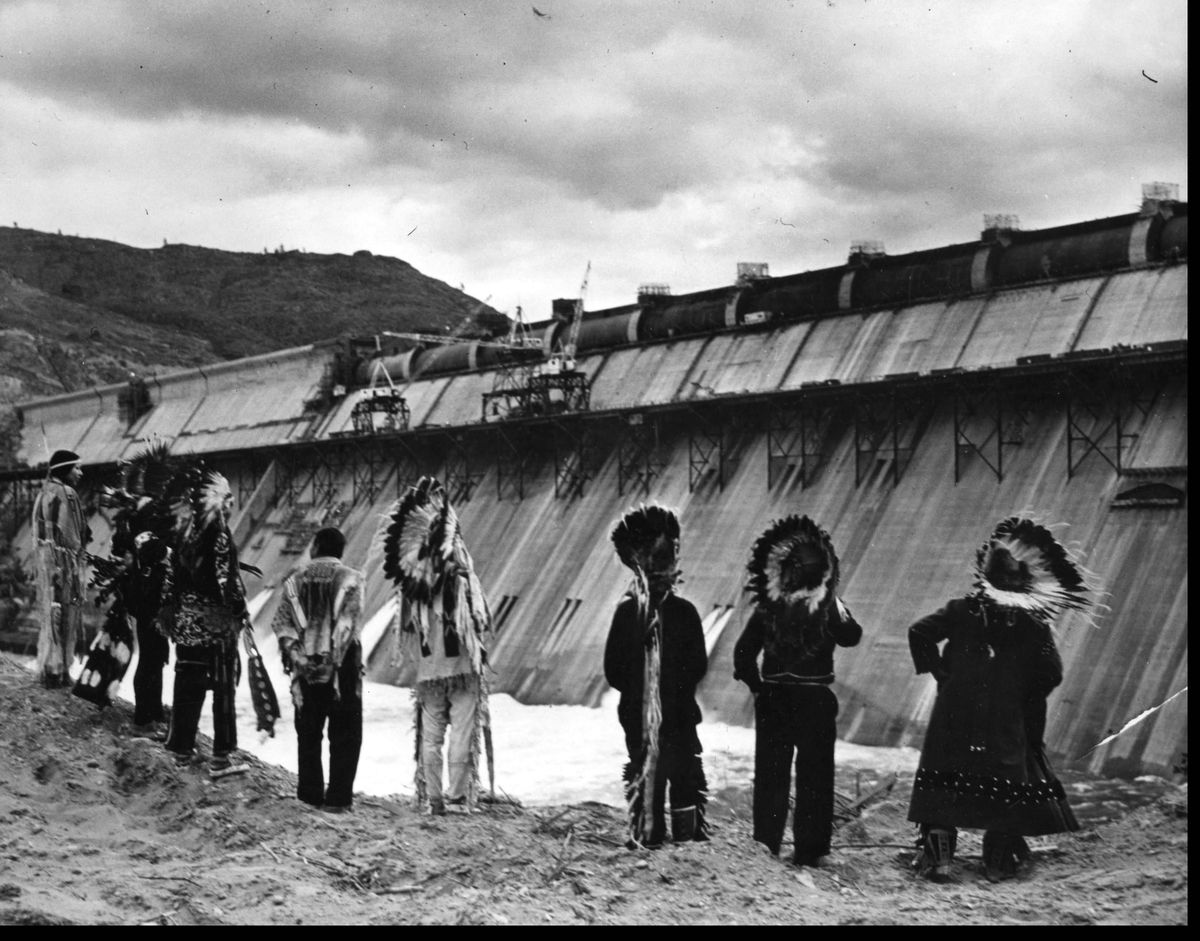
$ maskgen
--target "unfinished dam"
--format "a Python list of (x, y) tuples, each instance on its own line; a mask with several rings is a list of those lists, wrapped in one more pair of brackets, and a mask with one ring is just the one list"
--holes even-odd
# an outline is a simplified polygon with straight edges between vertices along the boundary
[[(841, 594), (865, 630), (864, 640), (836, 658), (840, 736), (863, 745), (920, 745), (935, 690), (932, 679), (914, 675), (906, 637), (910, 623), (969, 589), (973, 554), (997, 520), (1014, 513), (1035, 514), (1081, 554), (1108, 594), (1094, 625), (1073, 612), (1056, 624), (1066, 679), (1049, 701), (1048, 749), (1061, 764), (1117, 776), (1187, 769), (1187, 700), (1184, 694), (1101, 749), (1093, 745), (1187, 685), (1187, 203), (1150, 192), (1137, 213), (1024, 232), (1005, 217), (989, 218), (970, 241), (894, 257), (863, 243), (838, 267), (772, 278), (763, 265), (742, 265), (732, 284), (682, 296), (648, 284), (628, 306), (584, 312), (574, 298), (556, 302), (523, 342), (435, 342), (391, 335), (305, 347), (23, 403), (23, 466), (0, 473), (0, 526), (28, 547), (28, 507), (45, 469), (45, 445), (77, 451), (92, 482), (115, 478), (117, 465), (156, 439), (203, 458), (230, 478), (237, 500), (234, 523), (242, 558), (265, 573), (246, 581), (257, 631), (268, 631), (278, 585), (322, 525), (340, 525), (348, 535), (346, 561), (367, 571), (365, 644), (371, 678), (405, 685), (411, 677), (395, 658), (390, 591), (368, 551), (381, 514), (420, 474), (438, 475), (452, 495), (494, 614), (493, 688), (527, 703), (597, 704), (605, 691), (602, 656), (610, 618), (629, 581), (608, 539), (615, 520), (632, 505), (651, 500), (676, 508), (682, 521), (681, 592), (701, 610), (711, 660), (699, 697), (707, 717), (747, 725), (754, 721), (751, 695), (733, 679), (732, 650), (751, 609), (744, 587), (749, 548), (768, 523), (790, 513), (807, 514), (830, 531), (841, 558)], [(108, 529), (97, 513), (93, 551), (106, 553)]]

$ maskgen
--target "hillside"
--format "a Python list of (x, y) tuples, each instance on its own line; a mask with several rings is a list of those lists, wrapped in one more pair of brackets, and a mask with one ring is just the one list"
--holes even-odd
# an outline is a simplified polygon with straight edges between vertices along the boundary
[(168, 371), (356, 334), (369, 334), (386, 330), (482, 334), (504, 329), (508, 321), (499, 313), (400, 260), (358, 251), (354, 256), (296, 253), (246, 254), (182, 245), (145, 250), (103, 240), (57, 235), (9, 227), (0, 229), (0, 467), (11, 464), (12, 404), (20, 400), (124, 380), (130, 374)]
[[(776, 860), (750, 840), (749, 798), (743, 787), (713, 795), (713, 841), (634, 853), (623, 848), (620, 810), (597, 802), (531, 809), (512, 802), (494, 804), (469, 817), (424, 818), (407, 801), (358, 796), (352, 814), (334, 816), (303, 808), (294, 800), (295, 776), (252, 759), (250, 773), (212, 784), (200, 764), (180, 771), (157, 744), (129, 738), (130, 711), (122, 703), (103, 712), (64, 692), (43, 690), (16, 661), (0, 654), (0, 908), (0, 924), (894, 924), (1187, 924), (1187, 790), (1157, 779), (1129, 783), (1080, 778), (1067, 786), (1079, 814), (1090, 821), (1082, 832), (1036, 841), (1034, 871), (1015, 881), (991, 884), (980, 875), (978, 834), (961, 836), (959, 882), (941, 886), (914, 879), (909, 869), (913, 829), (904, 821), (911, 775), (836, 832), (832, 866), (799, 871)], [(843, 772), (838, 787), (852, 793), (856, 782)], [(868, 795), (878, 779), (863, 773), (863, 792)], [(367, 739), (366, 750), (400, 745)], [(294, 743), (290, 728), (277, 733)]]
[(423, 275), (405, 261), (361, 251), (351, 255), (321, 255), (291, 251), (260, 254), (230, 252), (179, 244), (143, 250), (104, 240), (56, 235), (12, 227), (0, 229), (0, 267), (34, 288), (154, 327), (182, 331), (209, 343), (217, 358), (238, 358), (350, 334), (454, 328), (474, 321), (485, 329), (501, 329), (506, 323), (503, 316), (449, 285)]

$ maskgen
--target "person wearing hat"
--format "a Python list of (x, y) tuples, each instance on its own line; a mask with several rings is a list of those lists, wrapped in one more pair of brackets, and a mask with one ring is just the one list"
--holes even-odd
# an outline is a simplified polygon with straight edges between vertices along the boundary
[[(340, 529), (329, 527), (316, 532), (311, 560), (284, 580), (282, 600), (272, 622), (286, 671), (293, 676), (292, 686), (298, 749), (298, 799), (334, 813), (350, 810), (362, 739), (362, 649), (358, 634), (363, 575), (341, 562), (346, 540)], [(322, 763), (322, 739), (327, 721), (330, 761), (327, 788)]]
[(798, 866), (821, 866), (830, 852), (833, 821), (837, 698), (833, 691), (835, 648), (856, 646), (863, 631), (838, 596), (839, 562), (828, 534), (806, 516), (793, 515), (772, 524), (755, 542), (747, 568), (751, 577), (745, 589), (754, 594), (755, 608), (734, 648), (734, 678), (745, 682), (755, 697), (755, 763), (753, 805), (754, 838), (778, 856), (787, 822), (792, 766), (794, 761), (793, 863)]
[(1001, 522), (976, 554), (974, 589), (909, 627), (909, 641), (916, 673), (933, 675), (937, 691), (913, 787), (908, 819), (921, 826), (916, 866), (919, 873), (936, 882), (953, 881), (952, 864), (958, 828), (983, 829), (983, 859), (988, 879), (1011, 877), (1031, 856), (1024, 837), (1080, 829), (1062, 787), (1047, 761), (1044, 743), (1047, 697), (1062, 680), (1062, 665), (1050, 624), (1063, 610), (1088, 608), (1089, 577), (1045, 527), (1027, 518), (1011, 517)]
[(86, 641), (82, 622), (85, 588), (86, 549), (91, 537), (76, 487), (82, 478), (79, 455), (70, 450), (57, 450), (51, 457), (41, 491), (35, 499), (32, 514), (32, 529), (41, 620), (37, 651), (37, 672), (43, 683), (50, 688), (70, 685), (69, 669), (76, 656), (86, 654)]

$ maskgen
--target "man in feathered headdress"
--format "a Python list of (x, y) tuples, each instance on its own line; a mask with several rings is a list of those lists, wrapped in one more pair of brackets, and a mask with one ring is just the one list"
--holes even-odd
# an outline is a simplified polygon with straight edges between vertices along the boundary
[[(298, 797), (302, 802), (334, 812), (348, 811), (353, 801), (353, 788), (362, 742), (362, 654), (358, 622), (361, 606), (362, 574), (341, 563), (346, 541), (341, 531), (332, 527), (319, 530), (314, 537), (312, 560), (284, 580), (282, 599), (272, 625), (277, 636), (285, 668), (293, 677), (292, 689), (298, 746)], [(322, 738), (327, 720), (329, 729), (330, 772), (326, 789), (322, 761)]]
[(611, 536), (620, 560), (634, 572), (634, 583), (616, 610), (606, 644), (604, 665), (607, 682), (621, 694), (618, 711), (629, 758), (625, 771), (630, 846), (659, 846), (666, 838), (665, 803), (669, 784), (673, 841), (707, 840), (706, 787), (697, 728), (702, 716), (694, 694), (707, 669), (707, 655), (700, 618), (693, 604), (676, 594), (680, 527), (674, 512), (652, 504), (630, 511), (617, 524)]
[(837, 595), (839, 562), (828, 534), (807, 517), (794, 515), (774, 523), (756, 540), (748, 567), (750, 579), (746, 589), (754, 595), (754, 610), (734, 649), (735, 678), (745, 682), (755, 696), (756, 736), (753, 812), (755, 838), (778, 856), (786, 824), (793, 757), (795, 765), (795, 804), (793, 820), (793, 862), (799, 866), (819, 866), (830, 851), (834, 797), (834, 756), (838, 702), (831, 686), (834, 679), (833, 658), (835, 646), (855, 647), (863, 631)]
[(159, 617), (164, 630), (177, 646), (171, 727), (166, 746), (182, 764), (189, 762), (194, 752), (199, 722), (207, 691), (212, 690), (213, 740), (210, 774), (215, 778), (246, 770), (247, 766), (234, 760), (237, 741), (234, 695), (241, 670), (236, 641), (248, 617), (236, 549), (228, 524), (233, 500), (229, 485), (222, 474), (198, 466), (192, 469), (186, 496), (174, 505), (178, 516), (172, 580), (165, 588), (168, 598)]
[(990, 879), (1011, 875), (1030, 855), (1023, 837), (1079, 829), (1062, 787), (1047, 762), (1043, 742), (1048, 694), (1062, 681), (1062, 665), (1050, 624), (1064, 610), (1089, 606), (1087, 575), (1045, 527), (1025, 518), (1011, 517), (1001, 522), (977, 553), (973, 591), (914, 624), (908, 632), (916, 673), (931, 673), (939, 685), (912, 794), (908, 820), (921, 825), (918, 870), (935, 881), (949, 881), (958, 826), (984, 830), (984, 863)]
[(35, 499), (32, 512), (32, 529), (41, 619), (37, 655), (37, 671), (45, 686), (56, 687), (70, 684), (69, 668), (75, 657), (86, 652), (82, 613), (85, 598), (83, 573), (86, 565), (86, 548), (91, 536), (76, 488), (82, 478), (79, 455), (69, 450), (57, 450), (51, 457), (42, 489)]
[[(458, 519), (440, 482), (425, 476), (393, 505), (380, 530), (384, 575), (394, 583), (400, 596), (397, 619), (401, 650), (415, 662), (415, 784), (418, 803), (435, 815), (473, 811), (478, 803), (478, 757), (481, 737), (490, 750), (490, 724), (484, 639), (491, 629), (491, 613), (460, 531)], [(443, 760), (448, 768), (448, 782), (443, 790)], [(448, 729), (448, 754), (442, 759)]]
[(92, 557), (94, 571), (91, 585), (97, 590), (97, 606), (111, 599), (103, 626), (97, 634), (74, 693), (104, 708), (117, 697), (136, 639), (137, 667), (134, 677), (134, 735), (162, 742), (166, 737), (166, 715), (163, 704), (163, 670), (169, 659), (169, 641), (157, 627), (163, 589), (170, 564), (169, 542), (176, 518), (165, 498), (173, 480), (185, 477), (164, 443), (154, 443), (121, 467), (121, 487), (101, 489), (100, 503), (113, 511), (109, 559)]

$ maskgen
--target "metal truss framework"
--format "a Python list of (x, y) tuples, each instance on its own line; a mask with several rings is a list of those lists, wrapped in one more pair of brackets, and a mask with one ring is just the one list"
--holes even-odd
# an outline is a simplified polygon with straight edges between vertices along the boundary
[(855, 455), (855, 486), (859, 486), (869, 473), (872, 462), (890, 458), (889, 475), (894, 486), (899, 483), (915, 451), (913, 443), (905, 443), (918, 425), (927, 419), (933, 405), (932, 399), (926, 391), (916, 386), (906, 387), (893, 386), (881, 390), (877, 393), (864, 391), (853, 396)]
[(706, 476), (715, 473), (718, 489), (723, 490), (725, 485), (728, 453), (727, 448), (727, 431), (728, 417), (724, 409), (711, 407), (702, 411), (694, 408), (689, 409), (688, 451), (689, 455), (689, 492), (694, 492)]
[(586, 412), (590, 409), (590, 381), (585, 373), (577, 370), (564, 370), (556, 373), (530, 374), (523, 384), (511, 384), (482, 395), (482, 421), (495, 422), (517, 418), (540, 417)]
[(1003, 482), (1006, 452), (1021, 445), (1025, 438), (1025, 430), (1030, 422), (1034, 401), (1026, 386), (990, 381), (975, 384), (959, 381), (952, 386), (954, 442), (954, 479), (956, 484), (964, 477), (967, 461), (972, 457), (979, 458), (998, 480)]
[(806, 396), (788, 401), (769, 403), (766, 416), (768, 489), (773, 489), (777, 484), (790, 477), (793, 469), (798, 469), (801, 489), (810, 486), (829, 455), (824, 448), (828, 433), (839, 408), (837, 401), (825, 396)]
[(624, 496), (627, 490), (634, 493), (640, 491), (648, 496), (654, 478), (661, 474), (662, 463), (656, 457), (659, 440), (658, 420), (653, 416), (640, 413), (633, 413), (625, 416), (617, 446), (618, 469), (618, 494)]
[(524, 500), (527, 477), (536, 460), (536, 438), (529, 429), (522, 427), (506, 428), (497, 426), (495, 435), (496, 485), (497, 500), (513, 499), (519, 501)]
[(555, 473), (554, 493), (557, 500), (583, 496), (586, 482), (591, 476), (589, 460), (592, 443), (592, 432), (587, 422), (569, 422), (558, 420), (551, 423)]
[(447, 443), (443, 466), (443, 483), (453, 503), (465, 503), (470, 501), (478, 484), (484, 475), (473, 467), (462, 434), (448, 434), (443, 437)]
[(252, 451), (247, 462), (248, 467), (235, 475), (236, 485), (236, 498), (239, 506), (245, 506), (256, 492), (269, 465), (269, 460), (265, 455)]
[(1089, 456), (1096, 454), (1118, 473), (1125, 471), (1125, 454), (1139, 436), (1141, 429), (1172, 375), (1172, 370), (1134, 370), (1119, 361), (1104, 369), (1093, 368), (1068, 370), (1062, 380), (1062, 394), (1066, 401), (1067, 421), (1067, 476), (1072, 479)]
[(353, 406), (351, 417), (354, 435), (368, 435), (383, 432), (402, 432), (409, 429), (411, 414), (408, 404), (398, 388), (383, 388), (371, 390)]

